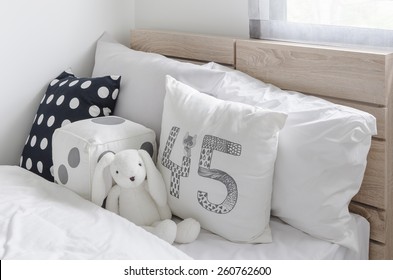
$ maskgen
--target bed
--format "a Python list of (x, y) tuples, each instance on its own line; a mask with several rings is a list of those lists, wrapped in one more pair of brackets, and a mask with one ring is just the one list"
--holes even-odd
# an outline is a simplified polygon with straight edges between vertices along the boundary
[(238, 39), (196, 35), (189, 35), (148, 30), (134, 30), (132, 34), (131, 47), (140, 50), (155, 52), (182, 59), (193, 60), (197, 62), (214, 61), (231, 66), (266, 82), (272, 83), (282, 88), (319, 96), (340, 104), (347, 105), (369, 112), (377, 118), (378, 133), (373, 139), (365, 175), (360, 192), (355, 196), (350, 206), (351, 212), (360, 214), (370, 222), (370, 242), (369, 255), (371, 259), (391, 259), (393, 251), (391, 246), (393, 241), (392, 226), (392, 153), (391, 134), (389, 122), (391, 118), (392, 66), (392, 53), (388, 50), (374, 50), (319, 46), (282, 42)]
[[(254, 244), (250, 242), (232, 242), (206, 229), (202, 230), (197, 240), (189, 244), (177, 244), (171, 246), (121, 218), (83, 199), (66, 189), (51, 183), (18, 167), (2, 166), (0, 170), (2, 219), (1, 237), (3, 246), (0, 258), (39, 258), (43, 259), (62, 258), (103, 259), (172, 259), (183, 258), (206, 259), (393, 259), (392, 158), (392, 137), (389, 124), (391, 118), (392, 64), (392, 54), (384, 50), (349, 49), (278, 42), (249, 40), (149, 30), (133, 30), (131, 34), (131, 48), (139, 52), (159, 54), (213, 69), (210, 75), (220, 79), (224, 73), (235, 69), (286, 90), (297, 91), (361, 110), (375, 117), (378, 132), (372, 138), (370, 151), (367, 158), (367, 166), (360, 189), (350, 204), (351, 218), (357, 238), (355, 244), (344, 245), (308, 234), (274, 216), (268, 222), (274, 240), (265, 244)], [(156, 130), (159, 139), (160, 127), (153, 118), (161, 118), (162, 111), (143, 105), (142, 101), (132, 100), (135, 111), (130, 109), (131, 105), (121, 93), (114, 114), (141, 123)], [(99, 62), (97, 53), (93, 76), (98, 76), (107, 71), (115, 74), (107, 63)], [(51, 238), (41, 238), (43, 230), (50, 233)], [(109, 232), (105, 230), (109, 225), (119, 230)], [(204, 84), (199, 91), (208, 92), (208, 85)], [(151, 113), (149, 119), (142, 119), (146, 111)], [(30, 238), (17, 232), (29, 232)], [(23, 217), (30, 217), (27, 223), (22, 221)], [(180, 77), (187, 81), (186, 73)], [(25, 206), (38, 205), (37, 209)], [(109, 59), (116, 60), (112, 54)], [(211, 87), (216, 87), (213, 80)], [(99, 231), (102, 235), (93, 234)], [(213, 62), (219, 64), (205, 64)]]
[(91, 203), (65, 188), (50, 182), (24, 169), (14, 166), (1, 166), (0, 173), (2, 182), (1, 189), (1, 259), (17, 259), (28, 260), (32, 259), (45, 260), (59, 259), (74, 260), (97, 259), (101, 260), (122, 259), (185, 259), (189, 257), (152, 235), (147, 235), (142, 229)]

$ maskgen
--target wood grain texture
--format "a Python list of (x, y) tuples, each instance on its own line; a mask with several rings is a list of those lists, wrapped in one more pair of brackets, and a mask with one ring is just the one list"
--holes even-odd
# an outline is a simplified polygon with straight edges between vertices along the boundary
[(370, 241), (369, 254), (369, 258), (372, 260), (378, 260), (391, 259), (391, 257), (389, 257), (389, 251), (386, 245), (385, 244), (372, 241)]
[(386, 141), (377, 141), (373, 140), (372, 144), (368, 155), (367, 166), (361, 188), (359, 192), (352, 200), (359, 202), (381, 209), (386, 209), (386, 159)]
[(234, 65), (235, 39), (222, 37), (217, 37), (202, 35), (190, 34), (186, 36), (182, 33), (157, 31), (153, 30), (133, 30), (131, 33), (131, 48), (142, 51), (159, 53), (167, 56), (208, 62), (213, 61), (224, 64), (230, 65)]
[(360, 191), (354, 198), (350, 206), (350, 210), (365, 217), (370, 221), (371, 229), (371, 238), (369, 252), (371, 259), (393, 259), (393, 127), (391, 123), (393, 119), (393, 50), (379, 50), (353, 49), (342, 47), (331, 47), (281, 42), (256, 40), (238, 40), (229, 38), (148, 30), (136, 30), (132, 32), (131, 47), (138, 50), (154, 52), (173, 57), (200, 62), (213, 61), (223, 64), (232, 65), (237, 69), (266, 82), (274, 84), (284, 89), (297, 91), (322, 97), (336, 103), (356, 108), (368, 112), (376, 117), (378, 133), (374, 138), (368, 157), (368, 163)]
[(282, 43), (260, 40), (256, 41), (248, 40), (238, 40), (236, 44), (236, 68), (266, 82), (274, 84), (284, 89), (298, 91), (311, 94), (333, 97), (386, 106), (387, 102), (384, 85), (385, 73), (385, 54), (353, 51), (339, 48), (322, 48), (314, 46), (303, 47), (296, 44)]
[(386, 241), (386, 211), (381, 210), (357, 203), (351, 203), (349, 207), (350, 211), (354, 213), (358, 214), (364, 217), (369, 221), (370, 225), (370, 239), (383, 243), (387, 242)]
[[(386, 131), (387, 137), (387, 143), (386, 156), (388, 160), (386, 164), (386, 173), (387, 175), (386, 182), (387, 218), (386, 222), (387, 234), (387, 239), (385, 245), (385, 257), (388, 259), (393, 259), (393, 130), (392, 126), (388, 126)], [(387, 118), (392, 121), (393, 117), (393, 54), (389, 54), (386, 59), (387, 60), (386, 65), (385, 73), (386, 79), (385, 84), (388, 94), (388, 111)]]

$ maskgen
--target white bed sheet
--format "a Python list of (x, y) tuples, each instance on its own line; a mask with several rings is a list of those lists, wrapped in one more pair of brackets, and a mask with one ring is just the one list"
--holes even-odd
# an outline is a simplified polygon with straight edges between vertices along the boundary
[(335, 244), (314, 238), (284, 223), (276, 218), (272, 218), (270, 224), (273, 236), (273, 243), (265, 244), (247, 244), (233, 243), (203, 229), (197, 240), (189, 244), (176, 244), (172, 246), (126, 220), (87, 201), (65, 188), (49, 182), (26, 170), (16, 166), (0, 166), (0, 259), (186, 259), (192, 258), (199, 259), (335, 259), (368, 259), (369, 225), (368, 221), (360, 216), (354, 215), (359, 233), (362, 251), (357, 253)]
[(305, 233), (286, 224), (277, 218), (273, 217), (270, 222), (270, 226), (272, 231), (273, 242), (268, 244), (241, 244), (228, 241), (206, 230), (202, 230), (200, 235), (197, 240), (189, 244), (176, 244), (175, 246), (190, 256), (195, 259), (213, 259), (228, 260), (226, 259), (259, 260), (263, 259), (270, 260), (319, 260), (348, 259), (352, 260), (359, 259), (368, 259), (369, 234), (370, 226), (366, 219), (356, 214), (351, 214), (355, 217), (359, 238), (359, 243), (360, 252), (355, 252), (339, 245), (315, 238)]
[(188, 256), (167, 243), (130, 222), (118, 216), (87, 201), (65, 188), (50, 182), (24, 169), (14, 166), (0, 166), (0, 259), (137, 259), (141, 260), (150, 259), (189, 259)]

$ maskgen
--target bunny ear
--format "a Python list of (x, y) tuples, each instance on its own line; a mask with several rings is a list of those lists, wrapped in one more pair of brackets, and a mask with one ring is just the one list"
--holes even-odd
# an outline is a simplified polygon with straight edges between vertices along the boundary
[(103, 202), (109, 191), (112, 186), (112, 179), (108, 168), (115, 156), (113, 152), (107, 152), (100, 158), (96, 166), (93, 177), (92, 186), (92, 202), (98, 205), (98, 206), (102, 206)]
[(152, 159), (148, 153), (144, 150), (137, 150), (144, 163), (146, 171), (147, 177), (148, 186), (147, 187), (149, 192), (153, 199), (157, 204), (159, 206), (163, 206), (167, 205), (167, 196), (165, 184), (161, 174), (156, 167)]

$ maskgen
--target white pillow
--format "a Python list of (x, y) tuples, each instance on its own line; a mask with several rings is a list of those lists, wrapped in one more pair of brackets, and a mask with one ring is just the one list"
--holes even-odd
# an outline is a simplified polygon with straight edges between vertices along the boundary
[(332, 103), (316, 97), (307, 96), (300, 93), (284, 91), (270, 84), (266, 84), (243, 73), (213, 63), (209, 63), (206, 67), (223, 70), (227, 73), (223, 80), (222, 88), (214, 94), (217, 98), (245, 103), (276, 111), (288, 113), (288, 118), (284, 127), (280, 133), (279, 145), (274, 178), (272, 202), (272, 214), (280, 218), (289, 224), (311, 235), (357, 250), (357, 234), (354, 220), (349, 213), (348, 205), (355, 194), (359, 191), (367, 161), (367, 156), (371, 142), (371, 136), (376, 134), (376, 122), (373, 116), (365, 112)]
[(269, 226), (271, 203), (272, 182), (278, 142), (278, 134), (286, 119), (286, 114), (270, 111), (239, 103), (223, 101), (204, 94), (168, 76), (167, 80), (162, 123), (161, 143), (157, 165), (163, 175), (167, 187), (169, 204), (173, 213), (182, 218), (194, 217), (205, 228), (232, 241), (257, 243), (264, 242), (271, 242), (271, 234)]
[(97, 42), (95, 61), (93, 72), (93, 77), (100, 76), (104, 73), (117, 74), (121, 73), (122, 78), (120, 88), (121, 93), (118, 98), (117, 104), (114, 114), (153, 129), (158, 137), (160, 134), (163, 100), (165, 95), (165, 75), (170, 75), (179, 80), (205, 93), (210, 93), (218, 87), (224, 74), (220, 72), (208, 69), (194, 64), (181, 62), (167, 58), (158, 54), (142, 52), (133, 50), (113, 40), (108, 34), (104, 34)]

